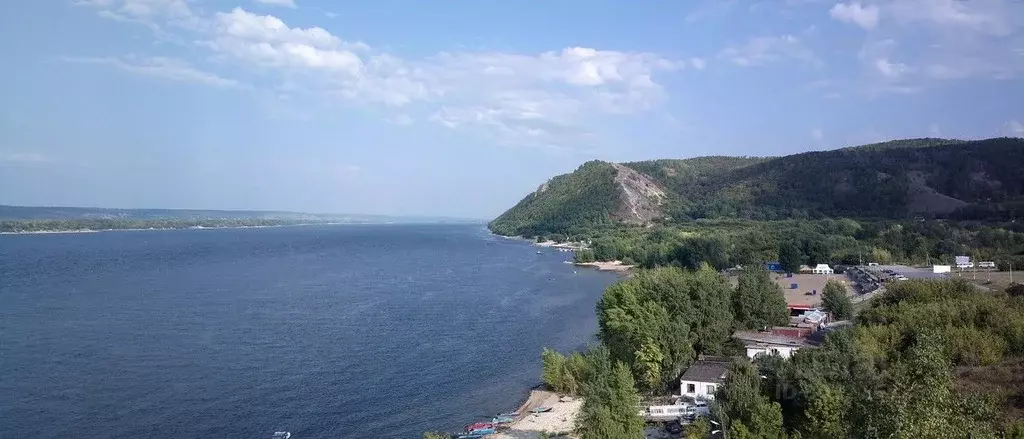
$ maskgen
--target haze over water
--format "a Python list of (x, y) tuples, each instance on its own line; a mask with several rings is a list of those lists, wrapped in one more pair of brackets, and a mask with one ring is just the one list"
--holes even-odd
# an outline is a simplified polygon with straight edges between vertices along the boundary
[(539, 380), (541, 347), (575, 350), (592, 341), (597, 326), (593, 308), (603, 289), (616, 277), (563, 264), (571, 255), (546, 249), (540, 255), (527, 243), (490, 236), (482, 226), (312, 226), (251, 229), (104, 232), (96, 234), (0, 235), (0, 437), (179, 438), (268, 438), (276, 430), (291, 430), (293, 438), (420, 437), (425, 430), (451, 429), (514, 407)]

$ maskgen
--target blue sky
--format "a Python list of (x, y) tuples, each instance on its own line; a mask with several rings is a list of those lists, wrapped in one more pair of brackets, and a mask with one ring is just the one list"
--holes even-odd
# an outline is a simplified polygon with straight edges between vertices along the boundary
[(590, 158), (619, 161), (715, 155), (778, 155), (900, 138), (933, 136), (967, 138), (1024, 135), (1024, 2), (1009, 0), (863, 0), (842, 2), (818, 0), (564, 1), (82, 0), (41, 0), (0, 2), (0, 45), (5, 61), (0, 81), (0, 204), (255, 209), (366, 213), (448, 215), (485, 218), (496, 215), (551, 176), (569, 171)]

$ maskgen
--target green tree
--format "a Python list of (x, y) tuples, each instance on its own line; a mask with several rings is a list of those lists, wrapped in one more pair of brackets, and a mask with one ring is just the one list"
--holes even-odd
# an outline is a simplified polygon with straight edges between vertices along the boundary
[(643, 421), (637, 410), (639, 400), (632, 375), (626, 365), (619, 362), (613, 362), (607, 350), (603, 348), (597, 348), (588, 357), (590, 361), (590, 375), (583, 388), (583, 405), (578, 416), (576, 432), (581, 439), (632, 439), (642, 436)]
[(542, 361), (542, 381), (552, 390), (558, 392), (564, 392), (566, 387), (566, 357), (555, 351), (544, 347), (541, 355)]
[(788, 241), (781, 244), (779, 248), (779, 261), (784, 271), (791, 273), (797, 273), (800, 271), (800, 267), (806, 262), (806, 257), (795, 243)]
[(745, 361), (737, 361), (730, 367), (724, 384), (715, 395), (714, 412), (724, 425), (728, 425), (731, 437), (766, 438), (785, 438), (782, 413), (780, 404), (770, 400), (762, 394), (761, 378), (754, 365)]
[(710, 437), (710, 424), (705, 416), (700, 416), (684, 428), (683, 435), (683, 439), (706, 439)]
[(588, 248), (580, 249), (574, 252), (574, 258), (575, 262), (580, 263), (585, 263), (594, 262), (596, 259), (595, 254), (593, 250)]
[(451, 434), (444, 433), (438, 432), (425, 432), (423, 436), (424, 439), (451, 439)]
[(788, 320), (789, 311), (781, 287), (771, 279), (768, 271), (761, 265), (746, 266), (740, 274), (737, 285), (732, 297), (732, 310), (737, 324), (748, 329), (757, 329), (767, 326), (784, 325)]
[(649, 341), (642, 344), (640, 349), (636, 351), (633, 365), (634, 373), (643, 387), (649, 389), (657, 389), (661, 384), (662, 379), (661, 372), (661, 366), (664, 361), (664, 356), (658, 346), (653, 341)]
[(846, 288), (843, 284), (835, 280), (828, 280), (825, 286), (822, 295), (822, 305), (825, 310), (831, 313), (837, 319), (843, 320), (851, 318), (853, 314), (853, 305)]

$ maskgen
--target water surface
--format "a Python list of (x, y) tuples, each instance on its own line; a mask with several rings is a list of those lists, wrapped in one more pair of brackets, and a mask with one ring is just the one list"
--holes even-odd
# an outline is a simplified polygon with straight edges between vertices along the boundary
[(594, 304), (614, 276), (561, 263), (571, 255), (546, 249), (539, 256), (531, 245), (490, 235), (480, 226), (394, 226), (327, 226), (0, 236), (0, 437), (65, 438), (268, 438), (274, 430), (290, 430), (294, 438), (419, 437), (427, 429), (454, 429), (477, 418), (514, 408), (539, 377), (539, 352), (544, 345), (570, 351), (591, 342), (596, 329)]

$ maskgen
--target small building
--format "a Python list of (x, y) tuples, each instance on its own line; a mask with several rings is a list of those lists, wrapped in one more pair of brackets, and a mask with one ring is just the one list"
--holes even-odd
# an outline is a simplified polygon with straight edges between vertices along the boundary
[(935, 274), (947, 273), (951, 272), (951, 266), (949, 265), (933, 265), (933, 271), (931, 271)]
[(790, 318), (790, 327), (807, 328), (814, 332), (824, 324), (828, 322), (828, 313), (822, 310), (812, 309)]
[(687, 369), (680, 379), (680, 395), (697, 400), (713, 400), (718, 387), (724, 384), (728, 369), (733, 361), (732, 357), (714, 357), (708, 356), (699, 358), (696, 362)]
[(830, 275), (834, 273), (834, 271), (829, 265), (825, 264), (817, 264), (815, 268), (812, 269), (812, 273), (817, 274), (825, 274)]
[(763, 332), (737, 331), (732, 337), (744, 343), (748, 358), (753, 359), (760, 355), (778, 355), (783, 358), (788, 358), (796, 351), (802, 348), (813, 346), (801, 338), (792, 337), (776, 334), (772, 332)]

